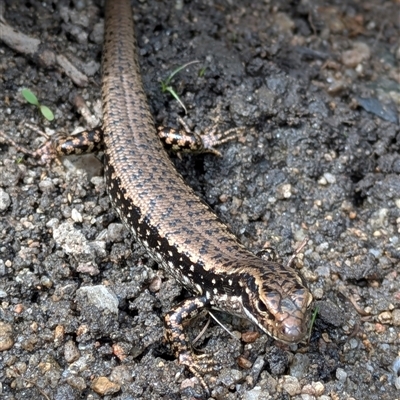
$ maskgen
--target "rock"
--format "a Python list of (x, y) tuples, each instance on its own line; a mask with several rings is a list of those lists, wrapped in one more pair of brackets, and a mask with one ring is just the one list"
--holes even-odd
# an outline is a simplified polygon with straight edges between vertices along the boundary
[(12, 330), (12, 326), (3, 322), (0, 322), (0, 351), (4, 351), (9, 349), (12, 347), (14, 343), (14, 339)]
[(98, 285), (96, 286), (88, 286), (82, 287), (77, 290), (77, 299), (78, 303), (87, 302), (91, 304), (101, 310), (108, 310), (114, 314), (118, 314), (118, 306), (119, 302), (115, 294), (109, 289), (102, 285)]
[(0, 189), (0, 212), (3, 211), (4, 211), (9, 207), (11, 203), (11, 199), (8, 193), (6, 192), (1, 188)]
[(64, 354), (65, 360), (69, 363), (71, 363), (79, 359), (80, 355), (80, 353), (75, 343), (71, 340), (69, 340), (69, 341), (65, 343), (64, 350)]
[(93, 380), (91, 387), (95, 392), (102, 396), (109, 395), (116, 393), (120, 390), (120, 385), (117, 384), (112, 382), (106, 377), (98, 377)]
[(283, 377), (283, 382), (282, 386), (285, 391), (291, 396), (294, 396), (301, 393), (301, 387), (299, 382), (297, 378), (288, 375)]

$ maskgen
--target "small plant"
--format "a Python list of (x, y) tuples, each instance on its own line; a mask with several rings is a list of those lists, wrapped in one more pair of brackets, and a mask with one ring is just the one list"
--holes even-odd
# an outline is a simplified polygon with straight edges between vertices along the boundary
[(312, 314), (310, 324), (308, 335), (310, 341), (310, 339), (313, 327), (315, 323), (316, 318), (318, 314), (319, 309), (318, 306), (316, 306)]
[(204, 77), (206, 69), (206, 67), (204, 67), (200, 69), (199, 73), (199, 77)]
[(31, 104), (35, 105), (40, 111), (43, 116), (49, 121), (53, 121), (54, 119), (54, 115), (50, 109), (46, 106), (41, 104), (40, 103), (34, 93), (29, 90), (29, 89), (25, 88), (23, 89), (22, 89), (21, 93), (25, 100)]
[(161, 89), (163, 93), (168, 92), (176, 99), (185, 111), (187, 114), (187, 110), (185, 106), (172, 86), (170, 85), (171, 81), (175, 75), (183, 69), (192, 64), (200, 62), (198, 60), (194, 60), (179, 67), (170, 74), (165, 81), (161, 81)]

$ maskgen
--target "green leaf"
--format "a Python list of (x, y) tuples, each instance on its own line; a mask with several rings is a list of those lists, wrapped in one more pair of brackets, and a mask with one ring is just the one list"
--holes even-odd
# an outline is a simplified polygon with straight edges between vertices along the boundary
[(178, 102), (185, 111), (185, 114), (187, 114), (187, 110), (185, 106), (181, 100), (180, 99), (178, 95), (175, 91), (171, 86), (168, 86), (166, 89)]
[(204, 77), (206, 69), (206, 67), (204, 67), (200, 69), (199, 73), (199, 77)]
[(43, 116), (49, 121), (53, 121), (54, 119), (54, 115), (50, 109), (46, 106), (42, 105), (40, 105), (40, 110)]
[(168, 92), (168, 90), (166, 82), (162, 81), (161, 82), (161, 87), (162, 93), (165, 93), (167, 90)]
[(194, 61), (189, 62), (179, 67), (172, 72), (164, 82), (166, 86), (168, 86), (174, 76), (182, 70), (188, 66), (199, 62), (198, 60), (194, 60)]
[(21, 90), (21, 93), (26, 100), (31, 104), (38, 106), (39, 106), (39, 102), (35, 94), (28, 89), (25, 88)]
[(316, 306), (312, 314), (309, 328), (308, 337), (308, 342), (310, 339), (313, 327), (319, 311), (319, 307), (317, 306)]

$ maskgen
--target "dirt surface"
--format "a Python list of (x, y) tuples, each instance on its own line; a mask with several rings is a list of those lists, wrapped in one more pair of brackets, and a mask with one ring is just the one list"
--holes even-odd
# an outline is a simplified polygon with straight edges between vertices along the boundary
[[(187, 181), (232, 228), (243, 243), (254, 251), (272, 245), (286, 261), (306, 236), (311, 240), (296, 261), (315, 297), (319, 311), (309, 343), (289, 348), (263, 335), (252, 341), (252, 324), (222, 314), (218, 317), (241, 341), (236, 340), (213, 322), (196, 346), (213, 355), (220, 370), (205, 377), (215, 399), (387, 400), (400, 399), (400, 137), (398, 119), (400, 99), (400, 56), (399, 1), (290, 2), (286, 1), (180, 1), (170, 2), (133, 2), (143, 78), (157, 124), (176, 127), (179, 114), (195, 130), (205, 130), (221, 112), (220, 128), (246, 127), (243, 137), (222, 147), (223, 157), (203, 156), (172, 157)], [(41, 166), (0, 140), (0, 398), (5, 399), (186, 399), (205, 398), (199, 383), (176, 362), (163, 339), (163, 314), (186, 295), (175, 282), (165, 277), (131, 239), (110, 208), (102, 176), (102, 165), (93, 155), (64, 158), (61, 165)], [(79, 87), (59, 68), (48, 68), (0, 43), (0, 129), (19, 143), (35, 150), (44, 139), (24, 125), (27, 121), (48, 133), (68, 133), (87, 125), (71, 103), (76, 95), (82, 95), (92, 113), (100, 111), (100, 67), (103, 16), (102, 5), (91, 1), (9, 1), (0, 4), (6, 22), (18, 31), (37, 38), (50, 49), (65, 56), (89, 78), (86, 87)], [(18, 94), (23, 87), (28, 87), (57, 115), (54, 122), (48, 123)], [(171, 83), (188, 109), (188, 115), (168, 93), (161, 93), (160, 82), (176, 68), (197, 58), (200, 62), (181, 71)], [(194, 338), (206, 321), (201, 319), (188, 328)]]

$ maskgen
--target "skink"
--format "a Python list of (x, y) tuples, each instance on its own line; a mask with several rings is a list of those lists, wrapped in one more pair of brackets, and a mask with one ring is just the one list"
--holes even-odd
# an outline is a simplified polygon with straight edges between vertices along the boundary
[(144, 91), (137, 57), (131, 6), (127, 0), (107, 0), (105, 14), (105, 35), (102, 65), (102, 81), (103, 125), (105, 149), (105, 178), (112, 205), (135, 239), (143, 245), (151, 257), (167, 272), (184, 286), (193, 296), (182, 303), (166, 315), (166, 333), (174, 352), (180, 361), (205, 384), (201, 377), (202, 368), (196, 356), (192, 354), (182, 326), (183, 318), (195, 315), (200, 309), (213, 308), (249, 319), (264, 332), (282, 341), (290, 343), (301, 341), (306, 335), (309, 319), (309, 309), (312, 297), (301, 277), (289, 266), (259, 258), (246, 249), (205, 203), (199, 199), (177, 171), (160, 142)]

